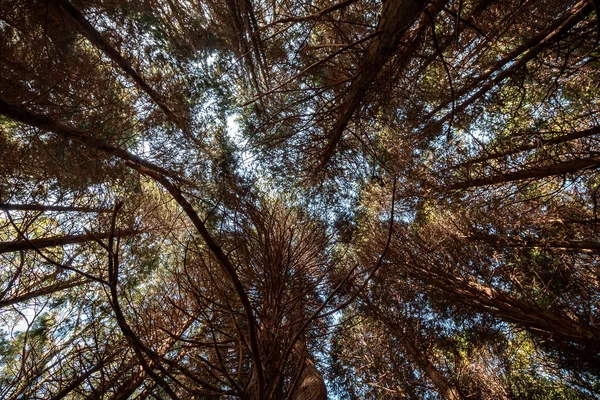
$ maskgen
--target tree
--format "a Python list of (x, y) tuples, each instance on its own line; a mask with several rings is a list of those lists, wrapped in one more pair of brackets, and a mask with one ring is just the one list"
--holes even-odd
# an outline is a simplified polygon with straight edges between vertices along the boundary
[(190, 0), (142, 1), (0, 0), (0, 282), (0, 398), (163, 398), (324, 399), (334, 394), (340, 398), (598, 398), (600, 368), (598, 198), (599, 21), (592, 1), (442, 0), (238, 1)]

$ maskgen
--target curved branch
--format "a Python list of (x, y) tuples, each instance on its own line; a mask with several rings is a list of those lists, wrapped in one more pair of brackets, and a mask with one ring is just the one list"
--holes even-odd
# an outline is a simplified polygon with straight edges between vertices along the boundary
[(63, 125), (46, 116), (35, 114), (19, 106), (10, 104), (0, 98), (0, 113), (18, 122), (48, 131), (52, 132), (66, 139), (72, 140), (91, 148), (97, 149), (110, 155), (113, 155), (125, 160), (131, 161), (142, 166), (178, 180), (182, 180), (173, 173), (125, 150), (111, 145), (100, 139), (94, 137), (88, 132)]

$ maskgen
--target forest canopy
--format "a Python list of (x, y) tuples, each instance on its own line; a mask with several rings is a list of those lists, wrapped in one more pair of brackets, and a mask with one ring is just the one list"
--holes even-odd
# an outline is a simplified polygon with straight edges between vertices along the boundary
[(395, 399), (600, 399), (600, 39), (599, 2), (589, 0), (0, 0), (0, 399), (237, 399), (260, 400)]

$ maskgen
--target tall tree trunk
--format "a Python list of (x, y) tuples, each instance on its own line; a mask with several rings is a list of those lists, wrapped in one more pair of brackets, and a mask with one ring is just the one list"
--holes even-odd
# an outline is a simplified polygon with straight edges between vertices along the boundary
[[(341, 105), (341, 111), (329, 136), (329, 141), (323, 155), (322, 167), (328, 163), (350, 120), (362, 102), (368, 89), (375, 80), (380, 71), (390, 57), (397, 48), (403, 35), (411, 26), (426, 6), (429, 0), (389, 0), (384, 3), (377, 29), (377, 34), (371, 43), (367, 53), (359, 68), (355, 79), (350, 86), (346, 100)], [(414, 50), (409, 46), (409, 53)], [(405, 58), (409, 60), (410, 56)]]
[[(409, 339), (401, 328), (389, 318), (376, 311), (377, 316), (379, 320), (384, 323), (402, 345), (408, 354), (429, 379), (435, 386), (439, 394), (444, 398), (450, 400), (460, 400), (463, 398), (457, 388), (449, 382), (446, 378), (430, 360), (427, 356), (420, 351)], [(376, 306), (370, 305), (373, 309)]]
[(454, 297), (456, 301), (485, 310), (500, 319), (520, 326), (526, 329), (532, 334), (545, 340), (557, 343), (570, 352), (586, 359), (600, 368), (600, 329), (590, 325), (580, 323), (566, 315), (558, 315), (554, 313), (529, 304), (522, 300), (513, 297), (501, 291), (488, 287), (476, 282), (472, 279), (457, 277), (434, 266), (419, 268), (424, 278), (431, 284)]
[[(292, 353), (292, 358), (293, 364), (299, 369), (296, 371), (297, 381), (297, 387), (293, 393), (291, 399), (294, 400), (327, 400), (327, 392), (324, 380), (321, 372), (317, 369), (308, 352), (305, 333), (301, 332), (294, 346)], [(295, 335), (298, 331), (304, 327), (305, 319), (303, 296), (304, 296), (297, 282), (294, 291), (294, 296), (295, 300), (291, 314), (293, 321), (293, 325), (292, 333)]]

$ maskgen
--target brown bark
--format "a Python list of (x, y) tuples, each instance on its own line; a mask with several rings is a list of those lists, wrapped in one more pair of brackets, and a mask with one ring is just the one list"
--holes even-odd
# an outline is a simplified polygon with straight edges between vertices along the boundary
[(405, 33), (424, 9), (429, 0), (388, 0), (384, 4), (377, 30), (377, 35), (370, 45), (367, 53), (359, 68), (358, 74), (349, 89), (347, 98), (341, 106), (342, 111), (329, 135), (329, 142), (325, 149), (321, 166), (325, 166), (331, 158), (350, 120), (362, 102), (368, 89), (375, 80), (381, 69), (397, 48), (401, 39)]
[(293, 400), (327, 400), (327, 393), (325, 384), (322, 375), (318, 370), (310, 359), (306, 358), (304, 361), (303, 370), (300, 379), (299, 387), (295, 392), (292, 397)]
[(293, 293), (295, 300), (290, 316), (293, 322), (292, 327), (292, 332), (295, 337), (298, 330), (302, 330), (296, 341), (293, 345), (292, 358), (293, 365), (297, 366), (298, 370), (296, 371), (297, 385), (291, 397), (292, 400), (327, 400), (327, 393), (325, 383), (322, 375), (313, 362), (308, 351), (306, 340), (306, 336), (304, 332), (305, 318), (303, 295), (304, 295), (298, 286), (299, 285), (297, 281)]
[(246, 37), (246, 30), (243, 23), (243, 14), (239, 7), (239, 3), (235, 0), (226, 0), (226, 4), (228, 9), (230, 19), (235, 32), (235, 37), (237, 44), (239, 56), (243, 58), (247, 64), (247, 66), (250, 71), (251, 78), (256, 90), (260, 92), (260, 86), (256, 69), (252, 56), (250, 46)]
[(139, 367), (138, 371), (134, 375), (119, 386), (115, 393), (111, 398), (111, 400), (124, 400), (129, 399), (132, 394), (141, 386), (148, 377), (143, 368)]
[[(516, 299), (505, 293), (483, 285), (470, 279), (458, 277), (435, 266), (419, 267), (421, 276), (432, 285), (452, 296), (461, 303), (481, 308), (500, 319), (523, 327), (536, 336), (563, 346), (569, 351), (581, 357), (589, 358), (590, 362), (599, 363), (594, 358), (600, 351), (600, 329), (586, 324), (582, 324), (565, 315), (558, 315), (554, 313), (529, 304), (522, 300)], [(412, 268), (417, 264), (412, 264)]]
[(449, 400), (459, 400), (462, 398), (456, 388), (450, 384), (430, 360), (415, 347), (405, 337), (401, 337), (401, 341), (408, 354), (413, 357), (417, 364), (425, 373), (436, 387), (441, 396)]
[[(241, 51), (241, 55), (247, 62), (257, 92), (261, 92), (260, 77), (259, 72), (262, 72), (262, 77), (266, 78), (267, 69), (264, 60), (262, 49), (262, 43), (256, 33), (258, 27), (254, 14), (252, 2), (245, 0), (227, 0), (227, 4), (233, 21)], [(251, 56), (254, 55), (254, 60)]]
[[(85, 234), (75, 235), (57, 236), (45, 238), (11, 241), (13, 242), (0, 242), (0, 254), (19, 251), (55, 247), (72, 244), (76, 244), (90, 242), (102, 239), (106, 239), (110, 236), (110, 232), (95, 232)], [(125, 231), (115, 232), (115, 236), (120, 237), (130, 237), (138, 234), (141, 232), (134, 230), (123, 230)]]
[(555, 223), (562, 224), (581, 224), (585, 225), (594, 224), (600, 224), (600, 219), (597, 218), (583, 219), (561, 218), (555, 217), (546, 217), (548, 218), (537, 219), (532, 222), (543, 224), (551, 224)]
[(484, 286), (472, 281), (462, 280), (456, 287), (456, 293), (462, 296), (466, 299), (470, 299), (490, 310), (495, 315), (506, 321), (515, 323), (526, 328), (535, 335), (540, 336), (549, 340), (565, 344), (576, 343), (584, 347), (592, 355), (600, 352), (600, 330), (594, 327), (580, 324), (568, 317), (533, 307), (494, 289)]
[(441, 263), (427, 245), (415, 243), (414, 248), (408, 249), (407, 258), (403, 263), (404, 270), (422, 280), (424, 285), (442, 291), (449, 300), (472, 307), (481, 312), (485, 312), (499, 319), (516, 325), (527, 330), (533, 336), (538, 338), (543, 343), (552, 343), (553, 348), (560, 348), (562, 352), (585, 360), (600, 369), (600, 329), (567, 313), (558, 313), (543, 309), (538, 305), (527, 300), (513, 297), (510, 293), (485, 285), (470, 277), (464, 277), (454, 269), (456, 260), (448, 260), (449, 264)]

